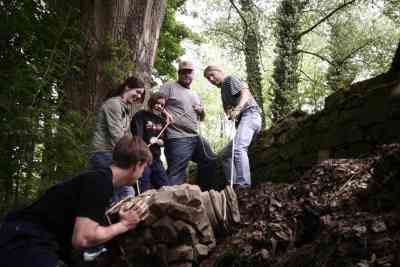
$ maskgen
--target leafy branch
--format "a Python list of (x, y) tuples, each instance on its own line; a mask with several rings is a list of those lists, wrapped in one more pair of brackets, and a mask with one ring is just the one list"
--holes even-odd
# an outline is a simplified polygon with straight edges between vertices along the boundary
[(358, 0), (352, 0), (348, 2), (346, 2), (336, 8), (324, 17), (322, 18), (312, 26), (306, 30), (300, 33), (296, 38), (297, 40), (301, 39), (301, 37), (315, 29), (317, 27), (332, 16), (337, 12), (340, 10), (357, 1)]

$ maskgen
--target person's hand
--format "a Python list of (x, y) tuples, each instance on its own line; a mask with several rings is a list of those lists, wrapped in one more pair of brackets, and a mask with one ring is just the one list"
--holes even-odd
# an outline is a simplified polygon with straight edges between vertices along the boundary
[(157, 143), (159, 146), (163, 146), (164, 145), (164, 141), (161, 139), (157, 139)]
[(204, 108), (200, 105), (193, 105), (193, 110), (198, 114), (200, 114), (204, 112)]
[(149, 210), (148, 206), (145, 201), (139, 201), (136, 205), (129, 209), (125, 210), (123, 208), (119, 210), (119, 214), (120, 222), (121, 223), (129, 230), (134, 229), (139, 223), (147, 218), (149, 214)]
[(149, 141), (150, 144), (154, 144), (158, 143), (158, 138), (154, 137), (151, 137)]
[(152, 130), (154, 126), (153, 122), (149, 121), (147, 121), (145, 125), (145, 128), (149, 130)]
[(175, 120), (172, 115), (168, 112), (167, 113), (166, 109), (163, 109), (162, 114), (164, 114), (164, 115), (166, 119), (167, 124), (171, 124), (175, 122)]
[(231, 120), (237, 120), (238, 117), (241, 111), (241, 109), (237, 107), (232, 109), (231, 109), (228, 115), (228, 118)]

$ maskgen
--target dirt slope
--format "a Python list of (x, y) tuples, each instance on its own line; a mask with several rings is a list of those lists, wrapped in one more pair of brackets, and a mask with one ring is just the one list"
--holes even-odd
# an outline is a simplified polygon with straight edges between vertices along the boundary
[(308, 171), (293, 184), (275, 184), (267, 183), (259, 185), (252, 189), (239, 191), (238, 195), (242, 219), (242, 224), (232, 236), (220, 242), (212, 254), (202, 262), (200, 266), (246, 266), (307, 267), (336, 267), (356, 266), (361, 267), (400, 266), (400, 214), (399, 210), (400, 190), (400, 144), (393, 144), (380, 147), (363, 159), (344, 159), (323, 161)]

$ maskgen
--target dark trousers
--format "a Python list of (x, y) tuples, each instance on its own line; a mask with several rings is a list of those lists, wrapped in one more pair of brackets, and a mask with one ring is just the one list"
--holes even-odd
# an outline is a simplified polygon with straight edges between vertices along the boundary
[(144, 192), (150, 189), (150, 185), (151, 185), (156, 189), (158, 189), (163, 186), (168, 186), (169, 182), (167, 174), (162, 162), (160, 158), (154, 158), (152, 164), (146, 167), (141, 178), (140, 179), (140, 188), (141, 192)]
[(201, 137), (197, 136), (195, 137), (176, 138), (167, 140), (165, 146), (165, 153), (168, 165), (167, 173), (169, 178), (170, 185), (177, 185), (182, 184), (185, 182), (187, 166), (190, 160), (197, 163), (197, 181), (202, 190), (209, 190), (215, 177), (216, 165), (216, 156), (206, 140)]
[(45, 230), (40, 227), (40, 226), (22, 222), (14, 222), (11, 221), (3, 223), (0, 229), (0, 266), (7, 267), (56, 267), (58, 262), (57, 248), (57, 244), (52, 236)]

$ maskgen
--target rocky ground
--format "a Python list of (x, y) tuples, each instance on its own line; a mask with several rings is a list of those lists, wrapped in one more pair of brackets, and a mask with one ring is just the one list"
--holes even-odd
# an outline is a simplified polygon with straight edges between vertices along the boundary
[(342, 159), (326, 160), (315, 166), (291, 184), (261, 184), (252, 189), (237, 191), (242, 219), (241, 224), (233, 235), (219, 242), (213, 253), (201, 262), (200, 266), (240, 266), (307, 267), (344, 267), (348, 266), (363, 267), (400, 266), (400, 211), (398, 203), (400, 199), (400, 145), (394, 144), (381, 147), (363, 159)]

